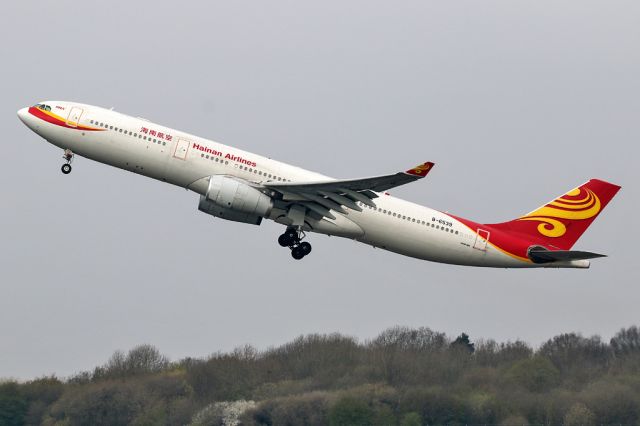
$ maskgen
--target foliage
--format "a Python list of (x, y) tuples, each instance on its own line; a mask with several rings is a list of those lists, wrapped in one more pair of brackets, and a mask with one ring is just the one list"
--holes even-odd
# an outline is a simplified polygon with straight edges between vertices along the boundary
[(404, 415), (401, 421), (400, 426), (421, 426), (422, 424), (422, 420), (419, 414), (415, 412), (409, 412)]
[(595, 416), (591, 410), (582, 403), (575, 403), (568, 411), (564, 418), (564, 426), (595, 426)]
[(372, 425), (373, 413), (370, 407), (363, 401), (350, 397), (344, 397), (337, 401), (329, 410), (329, 425), (334, 426), (367, 426)]
[(475, 344), (470, 341), (469, 336), (465, 333), (463, 333), (455, 339), (450, 346), (459, 348), (467, 351), (472, 354), (475, 350)]
[(27, 415), (28, 404), (26, 399), (21, 391), (20, 386), (15, 382), (6, 382), (0, 384), (0, 424), (10, 426), (23, 424), (26, 413)]
[(532, 358), (519, 361), (510, 367), (506, 374), (507, 379), (523, 387), (532, 392), (541, 392), (552, 389), (560, 381), (559, 373), (550, 360), (546, 357), (537, 356)]
[(500, 425), (551, 425), (640, 424), (640, 329), (634, 326), (619, 331), (607, 344), (597, 336), (585, 337), (572, 332), (554, 336), (535, 350), (522, 341), (506, 342), (479, 339), (474, 342), (465, 332), (455, 339), (427, 328), (392, 327), (366, 343), (338, 334), (301, 336), (286, 344), (263, 351), (245, 345), (229, 353), (216, 353), (204, 359), (189, 358), (172, 363), (153, 346), (141, 344), (127, 352), (116, 351), (105, 364), (87, 372), (81, 372), (66, 380), (47, 376), (23, 383), (12, 381), (0, 382), (0, 425), (145, 425), (156, 424), (229, 425), (234, 424), (253, 425), (439, 425), (485, 424)]

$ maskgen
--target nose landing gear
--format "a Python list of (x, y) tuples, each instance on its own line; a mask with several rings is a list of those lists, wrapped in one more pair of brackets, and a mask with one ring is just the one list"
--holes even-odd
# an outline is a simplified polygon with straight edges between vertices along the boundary
[(68, 149), (67, 148), (64, 152), (63, 159), (65, 159), (66, 163), (62, 165), (61, 170), (63, 174), (68, 174), (72, 171), (71, 162), (73, 161), (74, 155), (72, 151)]
[(278, 244), (283, 247), (289, 247), (291, 250), (291, 254), (294, 259), (299, 260), (301, 259), (310, 253), (312, 249), (311, 244), (307, 242), (300, 242), (305, 236), (303, 231), (289, 226), (284, 233), (278, 237)]

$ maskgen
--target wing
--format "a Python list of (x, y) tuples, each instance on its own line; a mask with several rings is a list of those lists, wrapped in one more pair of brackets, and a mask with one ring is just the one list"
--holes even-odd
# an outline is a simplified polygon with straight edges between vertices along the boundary
[(299, 183), (291, 182), (264, 183), (263, 186), (281, 194), (283, 202), (287, 204), (299, 204), (314, 214), (322, 217), (335, 218), (331, 210), (348, 215), (346, 208), (362, 212), (362, 208), (356, 203), (360, 202), (371, 207), (375, 207), (373, 199), (378, 197), (377, 193), (424, 178), (435, 165), (431, 162), (426, 162), (406, 171), (388, 175), (358, 179), (340, 180), (331, 180)]

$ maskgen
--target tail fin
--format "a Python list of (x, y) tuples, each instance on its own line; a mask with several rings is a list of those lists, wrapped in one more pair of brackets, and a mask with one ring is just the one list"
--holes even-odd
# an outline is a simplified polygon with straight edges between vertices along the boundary
[(570, 191), (547, 204), (517, 219), (503, 223), (488, 225), (496, 229), (523, 234), (546, 245), (562, 250), (569, 250), (616, 194), (621, 187), (598, 179), (592, 179), (584, 184)]

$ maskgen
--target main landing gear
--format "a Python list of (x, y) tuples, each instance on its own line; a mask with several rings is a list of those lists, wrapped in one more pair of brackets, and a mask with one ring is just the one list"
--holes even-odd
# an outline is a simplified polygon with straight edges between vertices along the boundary
[(65, 159), (66, 163), (62, 165), (61, 170), (63, 174), (68, 174), (72, 171), (71, 162), (73, 161), (74, 155), (72, 151), (68, 149), (67, 148), (64, 152), (63, 159)]
[(310, 253), (312, 248), (310, 243), (301, 241), (305, 236), (304, 231), (289, 226), (284, 233), (278, 237), (278, 243), (283, 247), (289, 247), (291, 250), (291, 254), (294, 259), (299, 260), (301, 259)]

